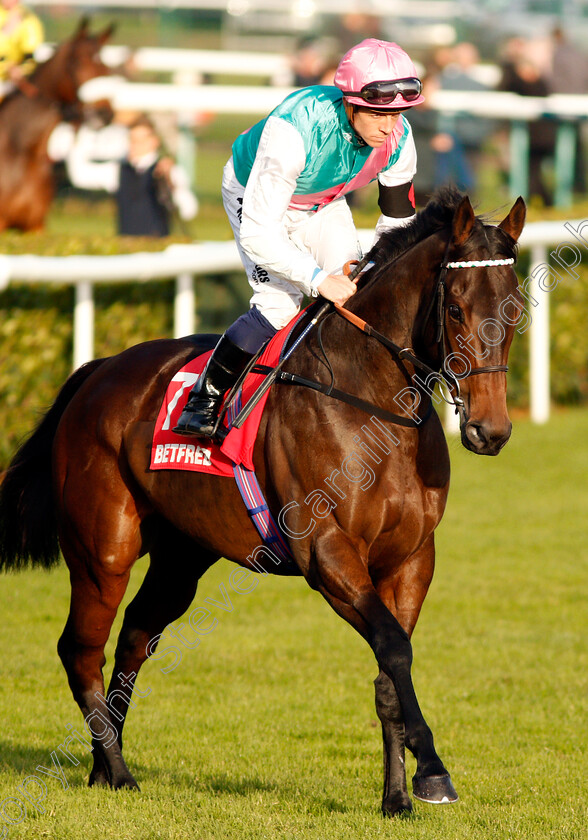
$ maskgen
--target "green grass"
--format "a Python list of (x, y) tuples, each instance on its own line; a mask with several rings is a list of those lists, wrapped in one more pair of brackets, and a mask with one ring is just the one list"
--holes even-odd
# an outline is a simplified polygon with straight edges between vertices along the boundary
[[(367, 645), (301, 580), (262, 578), (251, 594), (233, 594), (231, 613), (211, 608), (220, 623), (196, 650), (185, 650), (178, 668), (164, 676), (154, 660), (145, 666), (138, 688), (152, 691), (131, 710), (126, 736), (125, 756), (141, 787), (139, 795), (86, 788), (90, 758), (80, 749), (80, 766), (64, 766), (68, 789), (46, 776), (45, 814), (30, 808), (26, 819), (9, 829), (9, 838), (185, 840), (242, 840), (268, 838), (447, 840), (586, 838), (588, 790), (588, 675), (586, 588), (586, 511), (588, 507), (588, 410), (557, 413), (546, 427), (516, 421), (511, 442), (497, 459), (477, 458), (451, 439), (453, 478), (448, 510), (438, 533), (438, 565), (414, 638), (414, 677), (421, 704), (461, 798), (455, 806), (429, 806), (417, 802), (412, 817), (391, 822), (380, 817), (381, 740), (373, 703), (375, 664)], [(17, 787), (40, 765), (51, 766), (50, 754), (67, 735), (66, 724), (82, 725), (54, 648), (68, 611), (68, 581), (64, 566), (51, 573), (37, 572), (1, 578), (3, 664), (0, 685), (0, 800), (18, 795)], [(196, 600), (217, 596), (232, 567), (223, 561), (204, 578)], [(130, 588), (135, 592), (147, 565), (140, 560)], [(106, 650), (111, 665), (115, 641)]]

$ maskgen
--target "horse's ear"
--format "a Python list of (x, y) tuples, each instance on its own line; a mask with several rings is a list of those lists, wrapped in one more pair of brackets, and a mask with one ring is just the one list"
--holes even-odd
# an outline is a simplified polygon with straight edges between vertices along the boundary
[(471, 233), (475, 222), (475, 214), (469, 199), (466, 195), (462, 200), (455, 213), (453, 220), (452, 238), (455, 245), (460, 246), (465, 242)]
[(80, 19), (78, 26), (73, 36), (73, 40), (81, 39), (87, 37), (89, 29), (90, 23), (90, 17), (84, 14)]
[(520, 195), (508, 214), (502, 222), (498, 226), (508, 234), (514, 241), (518, 241), (524, 226), (526, 214), (526, 206), (523, 199)]
[(111, 37), (116, 29), (116, 23), (112, 22), (101, 32), (97, 36), (97, 41), (101, 46), (105, 44)]

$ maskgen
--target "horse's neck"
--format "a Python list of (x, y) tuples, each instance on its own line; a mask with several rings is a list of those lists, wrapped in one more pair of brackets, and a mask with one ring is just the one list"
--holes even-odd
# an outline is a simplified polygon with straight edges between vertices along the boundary
[(442, 236), (436, 234), (419, 243), (391, 263), (376, 280), (357, 292), (348, 303), (348, 308), (392, 341), (403, 346), (412, 346), (423, 326), (422, 321), (433, 295), (445, 246)]
[[(15, 164), (18, 157), (22, 155), (27, 156), (33, 152), (46, 151), (45, 145), (49, 135), (61, 118), (59, 104), (52, 97), (43, 95), (38, 87), (39, 93), (28, 94), (17, 89), (0, 104), (0, 149), (3, 154), (8, 154)], [(14, 136), (18, 137), (18, 142), (15, 146)]]
[[(427, 311), (434, 295), (439, 266), (445, 249), (443, 237), (435, 235), (415, 246), (390, 264), (381, 275), (361, 289), (347, 302), (346, 307), (397, 345), (412, 348), (427, 360), (429, 356), (424, 338), (424, 330)], [(406, 375), (390, 352), (381, 345), (379, 349), (375, 338), (362, 333), (340, 315), (333, 315), (325, 324), (323, 331), (323, 346), (330, 361), (339, 387), (346, 387), (355, 393), (359, 387), (363, 395), (372, 391), (372, 396), (384, 389), (406, 387)], [(309, 370), (314, 363), (309, 354), (306, 364)], [(322, 355), (313, 352), (314, 359)]]
[[(68, 73), (67, 62), (68, 57), (64, 49), (66, 45), (62, 45), (50, 59), (37, 67), (30, 80), (43, 96), (49, 99), (57, 101), (61, 101), (69, 97), (68, 95), (64, 96), (65, 91), (71, 87), (73, 92), (73, 83)], [(64, 86), (64, 79), (67, 83)]]

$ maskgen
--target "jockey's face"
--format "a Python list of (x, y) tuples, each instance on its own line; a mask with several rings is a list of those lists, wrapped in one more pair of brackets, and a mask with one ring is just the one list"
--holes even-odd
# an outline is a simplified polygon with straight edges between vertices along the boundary
[(352, 121), (352, 124), (355, 130), (368, 146), (375, 148), (380, 147), (394, 130), (400, 116), (398, 112), (388, 111), (377, 111), (366, 108), (360, 107), (355, 109)]

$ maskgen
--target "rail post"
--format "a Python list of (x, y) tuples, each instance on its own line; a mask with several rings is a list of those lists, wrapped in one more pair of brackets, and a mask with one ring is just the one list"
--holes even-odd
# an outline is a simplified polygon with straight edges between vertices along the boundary
[(577, 123), (570, 121), (562, 121), (558, 124), (555, 151), (555, 164), (556, 182), (554, 202), (557, 207), (568, 207), (572, 204), (573, 194), (576, 148), (576, 129)]
[(194, 285), (194, 279), (192, 275), (188, 273), (182, 273), (176, 277), (176, 289), (174, 301), (174, 338), (179, 338), (184, 336), (193, 334), (195, 331), (195, 319), (196, 297)]
[(529, 190), (529, 129), (527, 121), (513, 120), (511, 125), (509, 142), (510, 148), (510, 164), (509, 185), (511, 198), (515, 198), (520, 195), (527, 199)]
[(549, 310), (549, 295), (540, 289), (537, 268), (541, 265), (547, 265), (547, 249), (545, 245), (537, 244), (532, 246), (530, 271), (531, 279), (530, 291), (531, 299), (538, 302), (532, 312), (532, 322), (530, 326), (530, 346), (529, 350), (530, 362), (530, 414), (533, 422), (539, 424), (547, 422), (550, 412), (550, 363)]
[(93, 283), (86, 281), (78, 281), (75, 285), (74, 319), (73, 338), (73, 366), (74, 370), (94, 358), (94, 312)]

